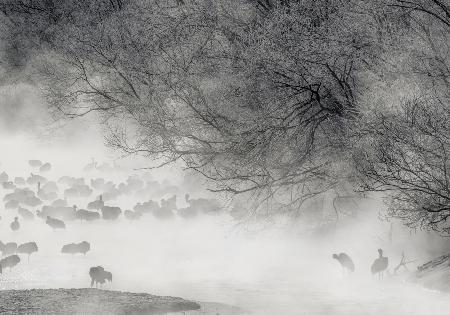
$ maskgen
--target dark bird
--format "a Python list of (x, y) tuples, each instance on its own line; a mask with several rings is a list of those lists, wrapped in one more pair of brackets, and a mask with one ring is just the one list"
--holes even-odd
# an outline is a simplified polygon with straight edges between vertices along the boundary
[(172, 197), (166, 200), (167, 199), (161, 199), (161, 207), (157, 209), (156, 209), (152, 212), (153, 216), (159, 219), (169, 219), (174, 217), (174, 214), (173, 210), (177, 210), (176, 201), (176, 195), (173, 195)]
[(2, 268), (2, 269), (9, 268), (11, 269), (12, 268), (17, 265), (20, 261), (20, 257), (17, 255), (11, 255), (0, 260), (0, 264)]
[(333, 254), (332, 257), (338, 261), (342, 267), (343, 269), (343, 271), (344, 275), (347, 270), (349, 272), (347, 273), (354, 272), (355, 268), (354, 264), (351, 258), (345, 253), (341, 253), (339, 254)]
[(384, 271), (387, 269), (388, 265), (388, 257), (383, 257), (383, 251), (382, 249), (378, 249), (379, 257), (373, 263), (371, 267), (371, 273), (374, 274), (378, 274), (380, 279), (382, 279), (384, 275)]
[(98, 190), (103, 190), (105, 183), (105, 179), (101, 178), (97, 178), (95, 179), (91, 179), (90, 182), (91, 187)]
[(48, 163), (46, 163), (41, 166), (40, 165), (39, 171), (42, 172), (47, 172), (51, 170), (51, 164), (47, 162)]
[(48, 180), (45, 177), (31, 173), (30, 172), (30, 176), (27, 179), (27, 184), (32, 185), (37, 185), (38, 182), (44, 183)]
[(62, 247), (61, 252), (61, 253), (66, 254), (73, 254), (71, 255), (78, 253), (77, 244), (73, 243), (69, 243), (71, 244), (66, 244)]
[(167, 199), (161, 199), (161, 208), (165, 209), (169, 211), (176, 210), (177, 208), (176, 201), (178, 196), (174, 195), (173, 196)]
[(28, 162), (31, 167), (36, 167), (34, 168), (40, 167), (42, 166), (42, 162), (39, 160), (29, 160)]
[(17, 248), (17, 253), (22, 254), (27, 254), (28, 256), (28, 262), (32, 253), (33, 253), (38, 251), (38, 247), (36, 243), (34, 242), (29, 242), (19, 245)]
[(34, 219), (34, 214), (30, 211), (27, 209), (20, 207), (18, 209), (18, 214), (25, 220), (30, 220)]
[(78, 243), (78, 248), (79, 252), (83, 254), (83, 255), (87, 255), (86, 254), (90, 249), (90, 243), (86, 241), (81, 241), (83, 242)]
[(29, 206), (31, 207), (35, 207), (42, 204), (42, 202), (38, 197), (34, 196), (28, 196), (30, 197), (26, 197), (23, 202), (24, 204)]
[(9, 176), (6, 172), (2, 172), (1, 174), (0, 172), (0, 183), (7, 182), (9, 180)]
[(37, 210), (36, 212), (38, 217), (43, 218), (47, 218), (47, 216), (49, 216), (56, 219), (63, 220), (74, 220), (77, 218), (76, 215), (76, 209), (73, 207), (61, 207), (43, 206), (41, 211)]
[(122, 210), (118, 207), (103, 206), (101, 209), (103, 219), (108, 220), (116, 220), (122, 212)]
[(186, 194), (185, 197), (186, 202), (189, 204), (189, 207), (203, 213), (209, 214), (216, 213), (222, 209), (222, 207), (217, 199), (212, 199), (200, 198), (194, 199), (190, 198), (189, 194)]
[(140, 212), (138, 212), (130, 210), (125, 210), (124, 215), (127, 219), (131, 220), (135, 220), (139, 219), (142, 215), (142, 213)]
[(15, 231), (19, 230), (20, 226), (18, 219), (18, 217), (15, 217), (13, 222), (10, 225), (11, 230)]
[(97, 284), (100, 283), (100, 285), (104, 284), (107, 280), (112, 283), (112, 273), (104, 270), (105, 269), (101, 266), (96, 266), (98, 267), (91, 267), (89, 271), (89, 274), (91, 278), (91, 287), (95, 284), (97, 288)]
[(56, 199), (58, 200), (54, 200), (51, 205), (53, 207), (65, 207), (69, 204), (67, 204), (67, 200), (65, 199)]
[(77, 185), (73, 187), (71, 187), (77, 189), (78, 193), (80, 197), (89, 197), (93, 192), (93, 191), (88, 185), (82, 184), (84, 185)]
[(11, 242), (4, 244), (0, 242), (0, 251), (1, 251), (3, 256), (6, 256), (11, 255), (16, 253), (17, 249), (17, 243), (13, 242)]
[(156, 201), (150, 200), (140, 204), (142, 203), (137, 203), (133, 208), (135, 212), (138, 212), (143, 214), (150, 213), (151, 213), (160, 209), (160, 206)]
[(98, 200), (96, 200), (92, 202), (88, 203), (87, 208), (90, 209), (100, 210), (104, 205), (104, 201), (103, 200), (102, 195), (100, 195)]
[(54, 229), (59, 229), (57, 228), (64, 229), (66, 228), (65, 223), (61, 220), (56, 219), (49, 216), (47, 216), (46, 223), (48, 225)]
[(80, 197), (80, 194), (77, 188), (75, 187), (71, 187), (64, 190), (64, 197), (67, 198), (76, 198)]
[(57, 198), (57, 194), (54, 190), (56, 183), (52, 182), (48, 182), (45, 184), (43, 188), (41, 188), (41, 185), (39, 181), (38, 183), (37, 196), (43, 200), (54, 200)]
[(82, 179), (78, 179), (73, 177), (67, 176), (63, 176), (59, 178), (57, 182), (59, 183), (57, 184), (62, 184), (68, 186), (72, 186), (78, 183), (84, 183), (84, 180)]
[(15, 177), (14, 182), (17, 185), (25, 185), (26, 183), (25, 179), (22, 177)]
[(102, 196), (104, 201), (108, 201), (115, 200), (119, 197), (121, 193), (118, 189), (114, 187), (114, 188), (111, 189), (103, 193)]
[(88, 242), (84, 241), (79, 243), (78, 244), (74, 243), (67, 244), (62, 247), (61, 252), (67, 254), (75, 254), (80, 253), (84, 255), (90, 250), (90, 245)]
[(89, 221), (94, 221), (92, 220), (100, 219), (100, 215), (98, 212), (85, 210), (86, 209), (78, 209), (80, 210), (76, 210), (76, 215), (77, 219)]
[(4, 208), (7, 209), (17, 209), (20, 205), (19, 201), (15, 200), (16, 199), (12, 199), (8, 201), (5, 204)]
[(43, 205), (42, 210), (38, 210), (36, 211), (36, 215), (41, 218), (45, 219), (49, 216), (56, 219), (63, 220), (75, 220), (76, 218), (76, 212), (74, 208), (75, 207), (60, 207), (48, 206), (44, 206)]
[[(35, 193), (31, 190), (28, 188), (24, 188), (22, 189), (14, 189), (16, 190), (12, 193), (9, 193), (4, 196), (3, 200), (6, 201), (14, 201), (18, 203), (24, 203), (27, 199), (27, 198), (35, 196)], [(17, 207), (18, 206), (14, 207), (17, 208)]]

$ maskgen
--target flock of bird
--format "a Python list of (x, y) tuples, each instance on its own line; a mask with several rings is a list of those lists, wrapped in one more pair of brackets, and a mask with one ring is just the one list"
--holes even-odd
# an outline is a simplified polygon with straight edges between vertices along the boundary
[[(6, 213), (14, 213), (14, 219), (10, 224), (10, 229), (15, 233), (21, 233), (21, 221), (40, 220), (55, 231), (62, 229), (69, 229), (72, 221), (91, 222), (98, 220), (115, 221), (122, 215), (128, 220), (137, 220), (148, 213), (159, 219), (170, 219), (178, 216), (185, 219), (194, 217), (201, 214), (212, 214), (217, 213), (222, 209), (218, 200), (202, 198), (194, 199), (185, 193), (185, 201), (187, 207), (177, 208), (177, 198), (178, 188), (143, 176), (132, 175), (119, 184), (101, 177), (93, 178), (88, 181), (83, 177), (63, 176), (54, 181), (43, 176), (53, 168), (49, 162), (43, 162), (39, 160), (28, 160), (31, 172), (28, 178), (18, 177), (12, 178), (4, 171), (0, 173), (0, 186), (3, 190), (4, 209)], [(0, 251), (3, 257), (0, 261), (0, 274), (5, 267), (10, 269), (20, 263), (20, 254), (28, 255), (28, 260), (33, 253), (38, 252), (38, 246), (35, 241), (18, 245), (14, 242), (4, 243), (0, 241)], [(88, 270), (92, 286), (112, 281), (112, 274), (99, 265)], [(66, 244), (61, 249), (61, 254), (81, 254), (86, 255), (92, 247), (88, 241), (83, 242)], [(146, 200), (136, 203), (132, 209), (123, 210), (118, 206), (111, 204), (121, 196), (130, 196), (135, 200)], [(170, 198), (162, 199), (158, 202), (147, 198), (154, 195), (156, 191), (161, 195), (173, 194)], [(97, 162), (93, 161), (85, 167), (83, 171), (91, 171), (99, 168)], [(77, 204), (69, 206), (69, 200)], [(79, 207), (80, 202), (85, 204), (84, 208)]]
[[(123, 211), (120, 207), (106, 204), (115, 200), (122, 195), (131, 195), (135, 199), (145, 199), (156, 189), (161, 189), (161, 185), (157, 181), (136, 176), (129, 176), (126, 181), (118, 184), (100, 177), (91, 179), (88, 185), (86, 178), (80, 177), (61, 176), (57, 181), (52, 181), (43, 176), (53, 168), (49, 162), (44, 163), (39, 160), (29, 160), (29, 165), (37, 174), (31, 172), (29, 178), (15, 177), (12, 181), (6, 172), (0, 173), (0, 184), (4, 191), (3, 199), (5, 211), (16, 211), (17, 215), (10, 224), (10, 230), (19, 233), (21, 228), (19, 217), (23, 220), (45, 220), (45, 224), (54, 230), (69, 228), (65, 225), (75, 220), (86, 221), (106, 220), (111, 221), (117, 220), (122, 214), (127, 220), (139, 220), (143, 215), (150, 214), (159, 219), (169, 219), (178, 216), (184, 218), (194, 217), (201, 213), (207, 214), (220, 212), (221, 206), (217, 200), (204, 198), (192, 199), (189, 194), (185, 194), (185, 201), (188, 206), (184, 208), (177, 208), (177, 194), (158, 202), (150, 199), (136, 203), (133, 208)], [(20, 263), (20, 254), (28, 255), (28, 261), (31, 255), (38, 251), (38, 246), (34, 241), (18, 245), (14, 242), (4, 243), (0, 240), (0, 251), (3, 257), (0, 261), (0, 274), (5, 267), (10, 269)], [(89, 274), (91, 281), (91, 286), (112, 282), (112, 273), (105, 270), (102, 266), (90, 267)], [(65, 244), (60, 251), (64, 254), (81, 254), (86, 255), (91, 249), (90, 243), (86, 241), (78, 243)], [(373, 263), (371, 267), (372, 274), (376, 274), (382, 279), (388, 266), (388, 258), (383, 256), (383, 249), (378, 249), (379, 256)], [(350, 273), (355, 271), (355, 266), (350, 256), (345, 253), (331, 255), (341, 264), (344, 273)], [(80, 208), (76, 205), (69, 206), (69, 200), (84, 201), (95, 193), (99, 194), (96, 199), (88, 201), (85, 208)], [(93, 161), (83, 169), (89, 171), (98, 168), (97, 163)], [(175, 192), (174, 187), (169, 187), (168, 191)]]
[[(382, 279), (388, 267), (389, 262), (388, 257), (383, 256), (383, 250), (378, 248), (378, 252), (379, 258), (375, 259), (371, 266), (371, 274), (378, 274), (379, 279)], [(348, 254), (344, 253), (334, 254), (331, 256), (338, 261), (342, 267), (344, 273), (350, 273), (355, 271), (355, 266), (353, 261)]]

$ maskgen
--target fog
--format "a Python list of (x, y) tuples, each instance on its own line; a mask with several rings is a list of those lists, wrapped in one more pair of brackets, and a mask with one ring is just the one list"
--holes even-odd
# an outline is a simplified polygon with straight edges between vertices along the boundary
[[(252, 223), (244, 223), (237, 221), (224, 211), (211, 215), (201, 215), (191, 219), (185, 219), (177, 216), (171, 220), (160, 220), (147, 213), (139, 220), (128, 220), (121, 215), (117, 221), (67, 222), (66, 230), (52, 230), (40, 217), (30, 221), (20, 219), (21, 229), (14, 233), (9, 227), (18, 210), (2, 209), (0, 227), (0, 241), (21, 243), (35, 241), (40, 249), (27, 262), (26, 256), (21, 256), (21, 264), (10, 270), (4, 270), (0, 283), (1, 289), (46, 288), (81, 288), (90, 286), (89, 267), (100, 265), (113, 273), (113, 282), (102, 287), (107, 289), (176, 296), (194, 300), (224, 303), (237, 306), (249, 313), (264, 314), (447, 314), (450, 306), (448, 295), (425, 289), (408, 281), (408, 272), (388, 277), (381, 281), (370, 273), (370, 266), (377, 257), (377, 248), (383, 248), (390, 261), (390, 274), (399, 262), (403, 251), (414, 262), (407, 267), (412, 270), (450, 247), (446, 241), (433, 233), (421, 231), (413, 232), (403, 227), (399, 221), (387, 222), (379, 219), (384, 206), (380, 196), (373, 196), (358, 204), (357, 215), (315, 232), (299, 228), (295, 223), (259, 228)], [(38, 159), (52, 163), (52, 170), (44, 175), (54, 181), (64, 175), (85, 177), (87, 184), (91, 179), (101, 177), (119, 183), (132, 174), (144, 174), (165, 185), (177, 187), (177, 208), (186, 207), (184, 196), (188, 191), (193, 197), (212, 196), (200, 179), (193, 185), (187, 185), (181, 168), (175, 165), (152, 171), (141, 170), (150, 163), (142, 159), (121, 157), (104, 146), (101, 131), (85, 120), (71, 122), (57, 129), (46, 114), (39, 115), (42, 125), (28, 124), (29, 117), (23, 113), (42, 113), (40, 102), (30, 102), (31, 94), (26, 94), (20, 104), (29, 104), (17, 112), (4, 106), (2, 120), (11, 124), (1, 129), (0, 145), (4, 149), (0, 159), (0, 170), (8, 173), (11, 180), (16, 176), (28, 177), (32, 171), (27, 161), (31, 159)], [(132, 209), (135, 204), (152, 198), (157, 201), (172, 195), (172, 190), (161, 190), (147, 197), (122, 196), (105, 204), (112, 206), (120, 206), (122, 210)], [(344, 276), (338, 262), (332, 258), (332, 253), (347, 252), (353, 259), (357, 269), (349, 276)], [(89, 241), (92, 249), (85, 255), (63, 255), (60, 250), (64, 244)], [(116, 163), (122, 167), (118, 170), (85, 172), (82, 168), (94, 158), (99, 162)], [(89, 198), (69, 198), (68, 203), (83, 208), (99, 194), (96, 190)], [(392, 223), (392, 242), (388, 239)], [(60, 184), (59, 197), (64, 189)], [(8, 192), (2, 189), (2, 197)]]

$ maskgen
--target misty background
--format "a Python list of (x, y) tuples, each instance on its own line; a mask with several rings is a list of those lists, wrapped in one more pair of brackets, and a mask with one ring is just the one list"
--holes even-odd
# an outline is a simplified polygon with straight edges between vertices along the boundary
[[(107, 289), (167, 295), (176, 295), (195, 300), (220, 302), (239, 306), (256, 314), (312, 314), (360, 312), (364, 314), (376, 314), (382, 309), (388, 314), (444, 314), (449, 302), (441, 293), (429, 291), (403, 283), (376, 281), (370, 274), (369, 267), (379, 246), (385, 249), (394, 266), (400, 260), (402, 251), (416, 261), (409, 268), (419, 265), (450, 249), (447, 241), (435, 233), (409, 230), (396, 220), (388, 222), (382, 218), (385, 206), (380, 196), (337, 204), (344, 213), (351, 211), (353, 215), (342, 220), (311, 229), (301, 224), (303, 217), (294, 222), (280, 218), (264, 222), (243, 221), (224, 212), (213, 216), (204, 216), (189, 220), (178, 218), (173, 221), (162, 221), (148, 216), (138, 221), (131, 221), (121, 218), (119, 222), (73, 223), (67, 231), (55, 232), (36, 221), (22, 221), (21, 234), (10, 231), (8, 225), (14, 216), (14, 212), (2, 214), (0, 239), (21, 243), (33, 240), (39, 244), (39, 252), (32, 255), (31, 260), (5, 273), (1, 283), (1, 289), (73, 287), (86, 287), (90, 281), (86, 270), (93, 265), (105, 265), (114, 273), (114, 282)], [(186, 187), (182, 168), (171, 166), (148, 171), (137, 169), (149, 165), (147, 160), (130, 157), (125, 158), (105, 146), (101, 131), (92, 121), (79, 119), (57, 125), (50, 119), (44, 102), (29, 85), (19, 88), (10, 87), (3, 90), (1, 144), (7, 151), (2, 155), (1, 168), (13, 176), (28, 176), (28, 159), (36, 158), (52, 162), (51, 179), (65, 175), (95, 178), (100, 175), (116, 181), (125, 180), (128, 175), (149, 172), (154, 179), (179, 184), (178, 206), (183, 207), (183, 194), (192, 188), (194, 194), (208, 196), (207, 185), (198, 176), (196, 183), (199, 187)], [(92, 157), (109, 163), (113, 160), (126, 168), (124, 172), (105, 174), (88, 173), (81, 171)], [(343, 277), (339, 265), (331, 259), (331, 253), (344, 249), (355, 259), (356, 271), (350, 278)], [(92, 247), (87, 256), (62, 256), (59, 251), (64, 244), (88, 240)], [(126, 197), (109, 203), (127, 209), (136, 203), (135, 198)], [(326, 197), (323, 211), (334, 213), (332, 197)], [(315, 209), (310, 209), (313, 219)]]
[[(55, 181), (62, 176), (84, 177), (87, 183), (100, 176), (117, 184), (134, 175), (155, 183), (155, 189), (147, 195), (122, 195), (105, 203), (126, 210), (149, 199), (159, 202), (176, 194), (177, 212), (189, 205), (185, 196), (214, 199), (220, 203), (220, 210), (187, 219), (176, 214), (170, 221), (148, 214), (135, 221), (121, 215), (117, 221), (71, 222), (66, 230), (54, 232), (40, 219), (21, 221), (20, 234), (8, 228), (16, 213), (3, 208), (0, 224), (0, 240), (21, 243), (35, 240), (40, 250), (14, 268), (2, 274), (1, 289), (88, 287), (90, 267), (101, 265), (113, 273), (115, 280), (104, 289), (177, 296), (187, 299), (226, 303), (257, 314), (443, 314), (450, 305), (447, 293), (423, 287), (413, 278), (418, 267), (450, 251), (448, 219), (450, 190), (447, 153), (450, 145), (448, 96), (449, 60), (449, 4), (445, 1), (418, 0), (408, 1), (240, 1), (234, 6), (228, 1), (113, 1), (35, 1), (1, 2), (2, 16), (2, 84), (0, 90), (0, 171), (9, 173), (10, 178), (30, 176), (29, 159), (51, 162), (52, 168), (45, 176)], [(383, 281), (372, 275), (369, 269), (381, 247), (390, 261)], [(89, 240), (92, 250), (86, 255), (60, 255), (63, 244)], [(331, 254), (347, 252), (355, 263), (355, 271), (347, 277)], [(81, 209), (97, 198), (97, 191), (88, 198), (68, 198)], [(106, 170), (83, 170), (93, 159)], [(404, 254), (409, 262), (405, 268), (397, 269)], [(430, 282), (446, 282), (445, 277)]]

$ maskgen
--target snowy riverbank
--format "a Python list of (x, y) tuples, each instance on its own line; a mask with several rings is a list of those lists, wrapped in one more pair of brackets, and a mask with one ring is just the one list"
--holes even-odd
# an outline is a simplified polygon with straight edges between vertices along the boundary
[(438, 257), (418, 267), (416, 272), (415, 272), (413, 280), (418, 283), (430, 289), (436, 290), (444, 292), (450, 292), (450, 254), (446, 254)]
[(43, 314), (54, 315), (65, 314), (69, 315), (74, 314), (81, 314), (86, 315), (93, 314), (97, 315), (108, 314), (120, 315), (125, 314), (165, 314), (171, 312), (181, 312), (200, 309), (200, 305), (198, 303), (182, 299), (183, 298), (164, 296), (157, 296), (144, 293), (136, 293), (91, 289), (33, 289), (29, 290), (6, 290), (0, 291), (0, 298), (2, 302), (0, 306), (0, 314), (24, 314), (37, 315)]

